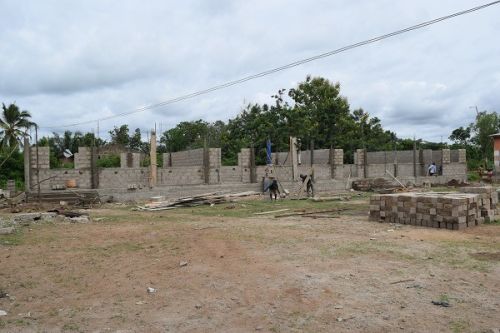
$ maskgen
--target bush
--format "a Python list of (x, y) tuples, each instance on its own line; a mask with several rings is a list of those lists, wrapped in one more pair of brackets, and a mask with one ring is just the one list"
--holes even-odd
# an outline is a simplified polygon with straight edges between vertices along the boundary
[(22, 190), (24, 187), (24, 157), (22, 152), (18, 151), (13, 152), (11, 156), (8, 157), (10, 152), (2, 151), (0, 154), (0, 163), (4, 163), (0, 168), (0, 188), (6, 188), (6, 184), (9, 179), (15, 180), (16, 184), (16, 188)]
[(96, 163), (97, 167), (108, 168), (120, 167), (120, 156), (118, 155), (105, 155), (98, 159)]
[(471, 182), (475, 182), (480, 181), (480, 177), (477, 171), (469, 171), (467, 174), (467, 180)]

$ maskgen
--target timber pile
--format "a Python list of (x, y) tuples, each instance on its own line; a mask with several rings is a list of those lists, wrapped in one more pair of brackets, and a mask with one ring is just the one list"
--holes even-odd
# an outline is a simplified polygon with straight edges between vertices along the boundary
[(352, 186), (353, 189), (359, 191), (373, 191), (390, 190), (394, 191), (402, 187), (393, 185), (392, 181), (384, 178), (368, 178), (366, 179), (362, 179), (353, 181)]
[(477, 188), (474, 190), (471, 188), (467, 188), (468, 193), (406, 193), (377, 195), (373, 195), (370, 200), (370, 219), (377, 221), (406, 224), (438, 228), (444, 228), (452, 230), (460, 230), (477, 225), (495, 218), (496, 210), (498, 199), (497, 193), (491, 188)]
[(230, 194), (221, 194), (216, 192), (203, 194), (194, 196), (186, 197), (163, 201), (157, 201), (145, 204), (144, 206), (138, 206), (139, 210), (152, 211), (166, 210), (173, 209), (181, 207), (193, 207), (203, 205), (210, 205), (233, 201), (233, 199), (243, 197), (256, 195), (260, 195), (260, 192), (250, 191), (245, 192)]

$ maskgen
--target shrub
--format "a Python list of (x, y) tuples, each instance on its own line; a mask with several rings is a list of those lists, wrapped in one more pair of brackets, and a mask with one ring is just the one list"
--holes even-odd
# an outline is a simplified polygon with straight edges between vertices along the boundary
[(108, 168), (120, 167), (120, 156), (118, 155), (105, 155), (98, 159), (96, 163), (97, 167)]

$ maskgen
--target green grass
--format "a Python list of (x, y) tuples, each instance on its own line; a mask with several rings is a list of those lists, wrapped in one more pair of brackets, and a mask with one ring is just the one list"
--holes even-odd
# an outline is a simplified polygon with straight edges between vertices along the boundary
[(66, 331), (73, 332), (79, 332), (81, 331), (79, 327), (76, 323), (71, 322), (63, 325), (62, 330), (64, 332), (68, 332)]
[(115, 243), (110, 245), (104, 246), (94, 246), (86, 248), (87, 251), (101, 256), (110, 257), (119, 253), (126, 252), (134, 252), (139, 251), (145, 249), (144, 244), (140, 243), (122, 242), (118, 242), (120, 243)]
[(435, 244), (437, 245), (435, 249), (427, 253), (427, 255), (433, 257), (433, 262), (445, 264), (453, 268), (463, 269), (467, 269), (472, 271), (487, 272), (491, 269), (492, 261), (485, 259), (479, 259), (470, 255), (479, 252), (491, 253), (500, 251), (500, 243), (490, 243), (475, 241), (441, 241)]
[(487, 222), (485, 222), (485, 224), (494, 225), (500, 225), (500, 219), (494, 219), (496, 220), (491, 220)]
[(465, 321), (460, 319), (461, 320), (458, 320), (450, 322), (450, 330), (454, 333), (461, 333), (470, 331), (470, 325), (469, 323)]
[(405, 260), (414, 260), (419, 258), (409, 252), (405, 247), (390, 242), (382, 241), (354, 241), (342, 245), (336, 248), (332, 247), (327, 251), (323, 251), (322, 254), (326, 253), (332, 256), (349, 257), (362, 255), (373, 256), (386, 255)]
[(16, 228), (14, 232), (14, 233), (6, 235), (0, 235), (0, 246), (14, 246), (23, 244), (24, 241), (23, 232), (21, 228)]

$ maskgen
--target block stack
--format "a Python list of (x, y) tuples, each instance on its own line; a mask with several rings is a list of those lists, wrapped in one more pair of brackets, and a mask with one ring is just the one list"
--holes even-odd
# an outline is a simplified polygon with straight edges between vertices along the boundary
[(487, 219), (494, 219), (495, 211), (497, 200), (495, 191), (481, 190), (486, 192), (474, 193), (406, 193), (373, 195), (370, 200), (370, 219), (382, 222), (389, 222), (455, 230), (460, 230), (483, 223)]
[(489, 222), (495, 219), (495, 215), (499, 214), (498, 197), (498, 192), (493, 187), (489, 186), (483, 187), (464, 187), (460, 188), (460, 192), (465, 193), (471, 193), (478, 194), (478, 205), (480, 208), (480, 216), (483, 217), (485, 222)]

